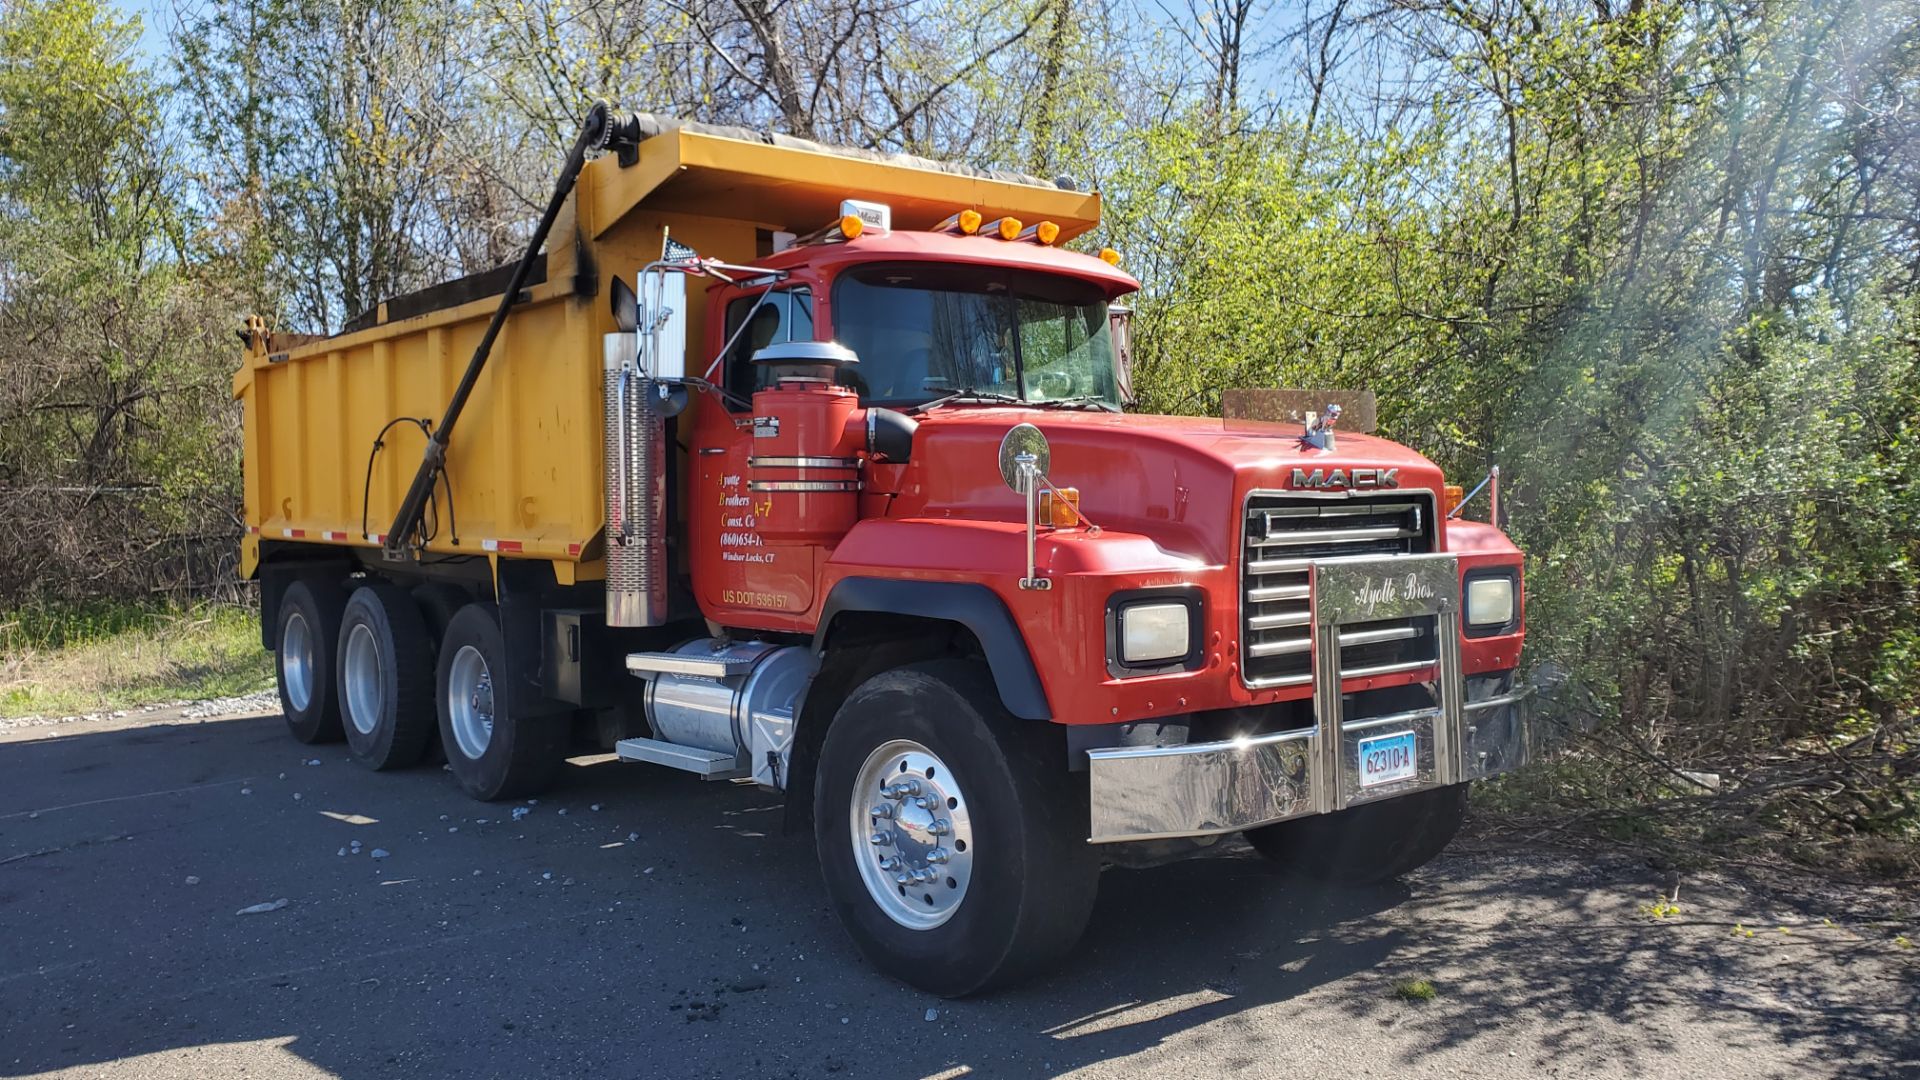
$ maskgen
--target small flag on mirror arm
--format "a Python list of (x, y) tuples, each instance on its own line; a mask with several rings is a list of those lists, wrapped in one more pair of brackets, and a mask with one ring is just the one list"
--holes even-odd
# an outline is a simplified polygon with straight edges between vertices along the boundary
[(692, 248), (667, 236), (663, 240), (662, 262), (685, 262), (690, 263), (699, 261), (699, 254)]

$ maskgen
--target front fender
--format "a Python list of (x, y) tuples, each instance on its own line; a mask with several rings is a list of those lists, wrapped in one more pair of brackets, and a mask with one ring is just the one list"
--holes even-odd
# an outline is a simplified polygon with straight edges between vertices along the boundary
[[(1004, 687), (995, 643), (1019, 644), (1023, 672), (1030, 670), (1045, 709), (1008, 706), (1016, 714), (1073, 725), (1141, 718), (1236, 704), (1224, 674), (1231, 660), (1223, 643), (1233, 621), (1232, 571), (1168, 548), (1153, 537), (1111, 529), (1095, 534), (1085, 529), (1042, 531), (1036, 547), (1037, 567), (1052, 587), (1035, 591), (1019, 587), (1026, 566), (1023, 523), (962, 518), (862, 520), (835, 549), (824, 576), (829, 597), (844, 580), (871, 579), (904, 585), (966, 586), (995, 617), (974, 630)], [(1204, 664), (1190, 671), (1125, 679), (1115, 678), (1109, 671), (1107, 608), (1111, 597), (1134, 590), (1188, 588), (1207, 590)], [(942, 594), (924, 593), (905, 614), (950, 619)], [(824, 609), (818, 626), (830, 625)]]
[(985, 584), (852, 576), (835, 582), (824, 605), (813, 642), (814, 654), (821, 655), (829, 645), (836, 617), (847, 612), (883, 613), (942, 619), (964, 625), (980, 643), (1004, 706), (1015, 716), (1035, 721), (1053, 718), (1026, 640), (1006, 604)]

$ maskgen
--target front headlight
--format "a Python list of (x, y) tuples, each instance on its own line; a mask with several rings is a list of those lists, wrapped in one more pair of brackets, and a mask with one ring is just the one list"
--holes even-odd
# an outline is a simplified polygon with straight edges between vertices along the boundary
[(1515, 579), (1509, 575), (1502, 575), (1471, 578), (1467, 581), (1465, 603), (1467, 625), (1474, 629), (1489, 629), (1507, 626), (1515, 620)]
[(1138, 603), (1121, 608), (1119, 612), (1119, 649), (1121, 662), (1131, 665), (1185, 658), (1191, 650), (1191, 609), (1184, 603)]

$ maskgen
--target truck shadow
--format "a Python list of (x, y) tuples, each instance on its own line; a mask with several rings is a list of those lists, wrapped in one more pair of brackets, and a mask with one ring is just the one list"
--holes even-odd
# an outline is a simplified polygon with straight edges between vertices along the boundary
[[(1666, 876), (1629, 857), (1577, 858), (1521, 848), (1457, 851), (1401, 882), (1353, 890), (1314, 885), (1284, 874), (1235, 837), (1199, 858), (1147, 869), (1108, 868), (1084, 942), (1059, 969), (1029, 984), (974, 1000), (927, 1004), (994, 1049), (936, 1063), (986, 1076), (1048, 1076), (1100, 1064), (1144, 1073), (1182, 1064), (1185, 1054), (1204, 1053), (1205, 1071), (1262, 1070), (1325, 1046), (1324, 1068), (1341, 1073), (1340, 1055), (1377, 1040), (1400, 1048), (1367, 1057), (1381, 1068), (1404, 1069), (1451, 1050), (1574, 1075), (1656, 1072), (1704, 1039), (1728, 1054), (1760, 1055), (1784, 1071), (1860, 1076), (1900, 1076), (1920, 1054), (1920, 982), (1913, 965), (1900, 963), (1888, 936), (1821, 928), (1823, 916), (1839, 924), (1863, 917), (1838, 896), (1833, 909), (1762, 904), (1737, 888), (1724, 896), (1689, 895), (1680, 915), (1654, 919), (1642, 905), (1662, 895)], [(863, 966), (828, 913), (809, 842), (788, 838), (755, 859), (812, 912), (813, 939), (845, 966), (840, 977), (880, 1001), (898, 998), (902, 988)], [(781, 837), (778, 804), (765, 797), (752, 807), (710, 786), (731, 833)], [(1779, 915), (1802, 925), (1801, 933), (1759, 940), (1732, 934), (1743, 903), (1751, 916)], [(837, 1040), (845, 1054), (829, 1061), (858, 1075), (891, 1075), (859, 1047), (873, 1040)], [(1396, 986), (1416, 978), (1436, 985), (1432, 1000), (1407, 1000)], [(575, 781), (602, 792), (625, 775), (596, 768)]]
[[(350, 764), (341, 749), (295, 747), (270, 718), (125, 729), (0, 744), (0, 1076), (114, 1063), (131, 1075), (320, 1069), (341, 1078), (386, 1075), (403, 1066), (429, 1075), (870, 1076), (1044, 1076), (1085, 1068), (1122, 1073), (1267, 1071), (1306, 1062), (1327, 1073), (1381, 1072), (1496, 1056), (1568, 1075), (1653, 1071), (1687, 1039), (1711, 1038), (1729, 1053), (1764, 1053), (1781, 1071), (1891, 1076), (1920, 1053), (1920, 1013), (1912, 964), (1887, 963), (1884, 942), (1806, 932), (1792, 943), (1733, 941), (1728, 924), (1702, 914), (1655, 920), (1636, 913), (1658, 876), (1625, 860), (1595, 863), (1525, 851), (1448, 855), (1403, 883), (1363, 890), (1323, 890), (1290, 880), (1235, 841), (1199, 859), (1145, 870), (1109, 870), (1084, 943), (1056, 972), (1001, 994), (947, 1003), (901, 987), (864, 965), (832, 917), (809, 842), (785, 836), (776, 798), (613, 762), (577, 766), (522, 819), (465, 800), (438, 769), (377, 776)], [(385, 863), (335, 853), (350, 835), (394, 849)], [(1438, 996), (1420, 1004), (1396, 997), (1396, 982), (1429, 978)], [(285, 894), (291, 908), (236, 918), (238, 907)]]

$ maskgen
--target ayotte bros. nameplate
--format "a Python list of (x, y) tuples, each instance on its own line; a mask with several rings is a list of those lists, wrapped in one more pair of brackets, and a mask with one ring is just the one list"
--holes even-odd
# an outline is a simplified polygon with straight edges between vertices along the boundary
[(1422, 616), (1458, 610), (1460, 589), (1457, 560), (1451, 555), (1398, 556), (1375, 559), (1319, 562), (1315, 567), (1313, 594), (1315, 622), (1319, 625), (1350, 624)]

